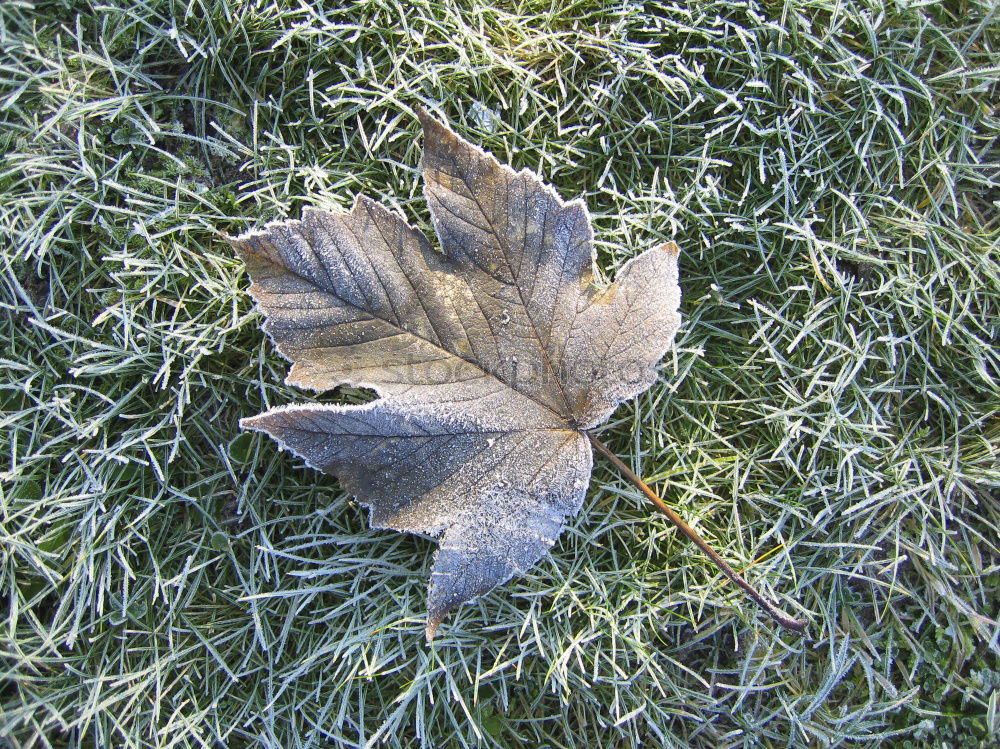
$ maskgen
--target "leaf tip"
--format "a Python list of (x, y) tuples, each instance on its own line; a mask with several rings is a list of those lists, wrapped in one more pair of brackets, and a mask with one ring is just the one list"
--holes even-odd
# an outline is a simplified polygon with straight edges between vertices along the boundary
[(440, 132), (449, 132), (450, 128), (443, 122), (432, 115), (420, 105), (418, 104), (413, 107), (414, 112), (421, 124), (424, 131), (425, 135), (435, 131)]
[(678, 256), (680, 251), (679, 247), (676, 243), (672, 241), (668, 241), (660, 245), (658, 249), (666, 253), (671, 255)]
[(446, 614), (429, 615), (426, 627), (426, 640), (429, 644), (433, 641), (442, 622)]
[(265, 414), (260, 414), (250, 417), (244, 417), (239, 420), (240, 429), (261, 431), (263, 428), (262, 419)]
[(239, 254), (242, 255), (242, 251), (244, 247), (244, 243), (240, 237), (235, 237), (227, 233), (223, 232), (220, 237), (232, 248)]

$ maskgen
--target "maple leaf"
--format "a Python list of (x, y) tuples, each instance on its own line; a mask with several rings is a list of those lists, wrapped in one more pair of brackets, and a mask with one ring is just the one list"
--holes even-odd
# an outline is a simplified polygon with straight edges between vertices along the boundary
[(612, 285), (595, 285), (592, 234), (586, 206), (579, 200), (565, 202), (529, 170), (513, 171), (421, 110), (416, 110), (424, 131), (423, 164), (424, 188), (441, 251), (433, 250), (423, 235), (381, 204), (359, 196), (348, 214), (305, 208), (301, 220), (279, 222), (230, 240), (244, 260), (252, 280), (250, 292), (267, 318), (263, 327), (281, 353), (293, 363), (286, 382), (320, 392), (344, 384), (375, 390), (379, 398), (364, 405), (291, 405), (240, 421), (242, 426), (267, 433), (315, 469), (338, 476), (341, 485), (369, 508), (372, 527), (434, 535), (440, 541), (430, 576), (427, 635), (430, 640), (446, 613), (528, 569), (553, 545), (566, 519), (580, 511), (592, 468), (591, 440), (586, 431), (604, 422), (619, 403), (646, 390), (657, 379), (656, 364), (668, 349), (679, 325), (678, 247), (669, 241), (625, 263)]

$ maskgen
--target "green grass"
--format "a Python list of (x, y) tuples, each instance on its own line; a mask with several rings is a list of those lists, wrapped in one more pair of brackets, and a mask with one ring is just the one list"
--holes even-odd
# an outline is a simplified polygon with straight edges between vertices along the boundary
[[(316, 2), (9, 0), (0, 3), (0, 409), (0, 695), (0, 742), (22, 747), (619, 746), (865, 745), (988, 746), (1000, 732), (1000, 266), (996, 252), (1000, 229), (1000, 15), (994, 2), (644, 2), (397, 3), (381, 0), (322, 10)], [(620, 409), (601, 435), (739, 569), (788, 612), (811, 619), (810, 640), (778, 630), (601, 460), (585, 505), (545, 561), (449, 619), (432, 647), (422, 640), (431, 540), (368, 529), (365, 514), (326, 476), (314, 473), (263, 437), (239, 433), (238, 418), (311, 396), (282, 385), (286, 366), (260, 331), (243, 268), (219, 236), (299, 213), (304, 205), (347, 206), (362, 191), (430, 228), (418, 178), (419, 128), (405, 107), (421, 101), (506, 162), (536, 169), (568, 198), (584, 197), (594, 215), (601, 271), (610, 276), (627, 258), (668, 237), (682, 246), (683, 327), (657, 387)]]

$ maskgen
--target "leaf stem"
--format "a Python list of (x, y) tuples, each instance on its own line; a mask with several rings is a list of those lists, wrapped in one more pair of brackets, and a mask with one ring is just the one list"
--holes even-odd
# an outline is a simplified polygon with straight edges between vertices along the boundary
[(613, 452), (605, 444), (588, 431), (587, 435), (595, 449), (609, 460), (627, 480), (633, 484), (652, 502), (654, 506), (670, 519), (678, 529), (700, 548), (722, 571), (727, 577), (738, 585), (779, 624), (790, 630), (800, 633), (805, 631), (807, 623), (784, 614), (769, 602), (752, 586), (747, 582), (709, 546), (707, 542), (672, 509), (635, 473)]

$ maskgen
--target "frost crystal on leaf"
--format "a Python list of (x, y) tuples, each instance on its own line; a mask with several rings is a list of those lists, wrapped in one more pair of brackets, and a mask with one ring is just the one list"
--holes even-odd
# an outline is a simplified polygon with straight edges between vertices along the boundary
[(593, 284), (594, 253), (588, 212), (580, 200), (564, 202), (530, 170), (514, 171), (456, 134), (446, 125), (418, 109), (424, 133), (424, 189), (441, 249), (433, 250), (423, 235), (381, 204), (359, 196), (349, 214), (306, 209), (301, 220), (275, 223), (230, 241), (245, 261), (252, 281), (250, 292), (267, 318), (263, 328), (293, 365), (286, 382), (318, 391), (346, 384), (374, 389), (380, 398), (363, 406), (283, 406), (240, 422), (244, 427), (266, 432), (318, 470), (338, 476), (343, 487), (369, 508), (372, 527), (433, 534), (440, 539), (429, 586), (428, 638), (432, 637), (445, 614), (532, 566), (554, 543), (566, 518), (579, 512), (589, 481), (593, 458), (585, 430), (604, 422), (619, 403), (646, 390), (656, 379), (655, 365), (667, 350), (679, 325), (677, 246), (667, 242), (627, 262), (612, 285), (601, 289)]

